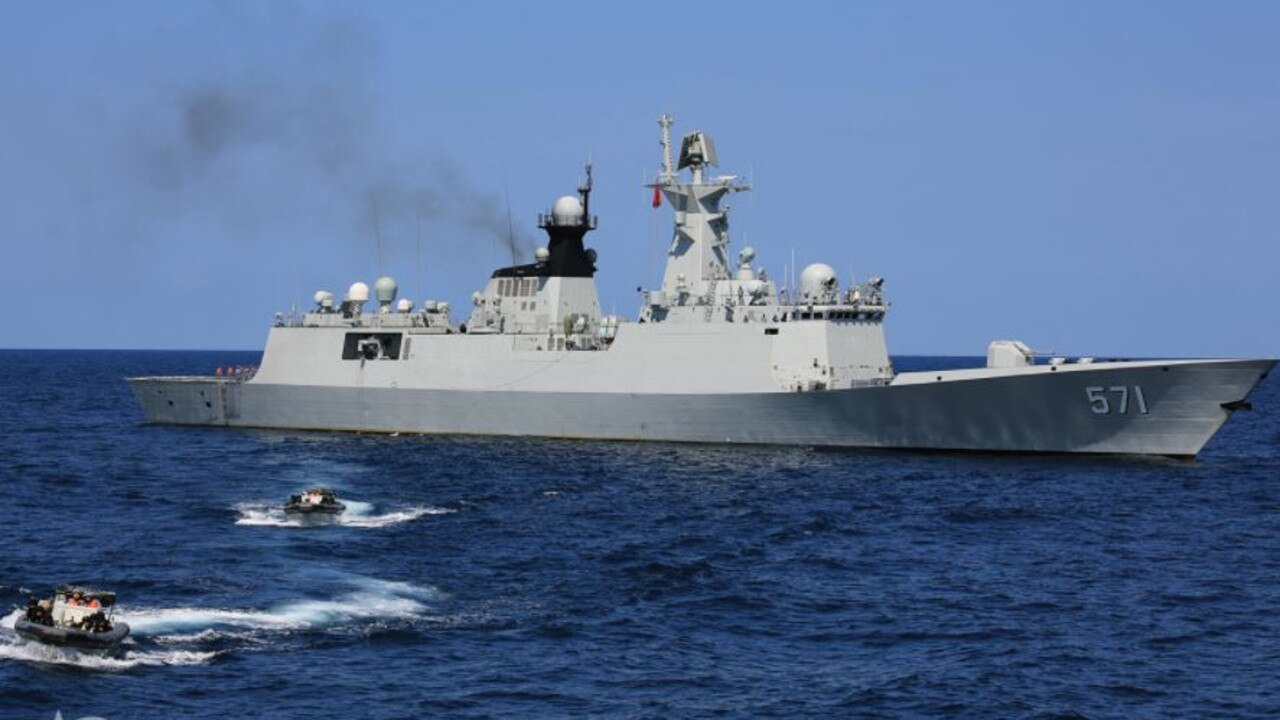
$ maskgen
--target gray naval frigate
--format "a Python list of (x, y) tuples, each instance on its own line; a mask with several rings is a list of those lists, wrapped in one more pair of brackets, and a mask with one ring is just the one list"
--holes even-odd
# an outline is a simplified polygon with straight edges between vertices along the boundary
[(824, 264), (808, 265), (791, 288), (778, 286), (746, 246), (731, 256), (726, 197), (749, 188), (734, 176), (710, 174), (718, 164), (712, 138), (701, 130), (686, 134), (673, 158), (670, 115), (661, 117), (662, 171), (653, 184), (654, 200), (674, 209), (674, 229), (661, 286), (644, 293), (634, 321), (602, 313), (594, 279), (597, 254), (583, 243), (598, 222), (590, 212), (591, 166), (577, 196), (560, 197), (538, 223), (548, 236), (532, 263), (499, 268), (473, 297), (469, 318), (455, 325), (447, 302), (398, 300), (395, 281), (380, 276), (373, 287), (377, 307), (366, 311), (371, 289), (357, 281), (340, 301), (328, 291), (316, 292), (314, 310), (274, 323), (257, 372), (222, 376), (136, 377), (128, 380), (150, 423), (325, 430), (977, 451), (1146, 454), (1193, 457), (1236, 411), (1249, 407), (1248, 395), (1276, 364), (1272, 359), (1097, 361), (1090, 358), (1040, 358), (1021, 342), (1001, 339), (988, 344), (986, 367), (897, 373), (887, 351), (883, 323), (889, 307), (881, 277), (841, 287), (835, 270)]

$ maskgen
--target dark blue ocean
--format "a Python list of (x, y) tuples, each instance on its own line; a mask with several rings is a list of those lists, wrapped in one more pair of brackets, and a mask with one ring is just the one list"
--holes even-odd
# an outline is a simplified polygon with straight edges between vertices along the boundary
[[(0, 605), (0, 718), (216, 718), (623, 717), (1078, 718), (1278, 718), (1280, 712), (1280, 382), (1271, 377), (1254, 395), (1255, 412), (1238, 414), (1197, 461), (919, 454), (770, 448), (188, 429), (146, 426), (122, 378), (137, 374), (207, 373), (220, 364), (256, 362), (249, 353), (4, 351), (0, 353)], [(121, 656), (101, 657), (21, 643), (13, 634), (14, 606), (66, 580), (105, 585), (121, 593), (119, 616), (135, 629)], [(340, 524), (297, 528), (274, 508), (311, 483), (335, 486), (352, 508)], [(966, 362), (899, 358), (899, 367)]]

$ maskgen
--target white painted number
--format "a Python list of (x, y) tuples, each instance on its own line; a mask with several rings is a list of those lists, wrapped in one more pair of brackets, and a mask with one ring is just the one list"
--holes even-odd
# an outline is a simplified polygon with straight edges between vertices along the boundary
[[(1095, 386), (1086, 388), (1086, 393), (1092, 413), (1100, 415), (1110, 414), (1114, 410), (1116, 414), (1128, 414), (1130, 409), (1130, 399), (1131, 393), (1138, 414), (1148, 414), (1148, 410), (1141, 386), (1136, 385), (1131, 388), (1127, 386), (1113, 386), (1109, 387)], [(1114, 399), (1114, 403), (1109, 399), (1109, 395)]]
[(1087, 387), (1086, 392), (1091, 404), (1091, 409), (1094, 414), (1108, 414), (1111, 410), (1107, 399), (1104, 393), (1104, 388), (1100, 387)]
[(1128, 410), (1128, 397), (1129, 395), (1128, 388), (1124, 386), (1114, 386), (1109, 388), (1109, 392), (1119, 394), (1119, 401), (1118, 414), (1126, 414)]

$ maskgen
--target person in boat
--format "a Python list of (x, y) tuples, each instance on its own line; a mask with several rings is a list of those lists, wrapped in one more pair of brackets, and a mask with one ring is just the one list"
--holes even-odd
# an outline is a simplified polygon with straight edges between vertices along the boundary
[[(62, 645), (93, 650), (105, 650), (113, 648), (127, 636), (130, 630), (126, 622), (113, 622), (111, 614), (115, 604), (115, 594), (108, 591), (86, 590), (64, 585), (50, 597), (27, 601), (27, 616), (18, 618), (14, 624), (14, 631), (22, 638), (46, 644)], [(58, 619), (54, 621), (54, 610), (58, 611)]]
[(38, 609), (39, 623), (48, 626), (53, 626), (53, 621), (52, 609), (53, 605), (52, 600), (48, 598), (41, 598), (38, 603)]
[(112, 626), (103, 613), (100, 611), (88, 617), (83, 622), (83, 629), (93, 632), (109, 632)]
[(30, 622), (48, 626), (53, 625), (52, 616), (49, 603), (45, 600), (39, 600), (34, 597), (29, 597), (26, 617)]

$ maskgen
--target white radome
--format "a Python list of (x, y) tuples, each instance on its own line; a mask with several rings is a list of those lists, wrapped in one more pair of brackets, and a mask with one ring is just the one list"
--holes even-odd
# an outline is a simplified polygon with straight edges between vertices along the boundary
[(563, 196), (555, 201), (552, 211), (552, 215), (555, 222), (560, 225), (568, 225), (580, 223), (583, 215), (583, 208), (581, 202), (578, 198), (571, 196)]
[(815, 263), (808, 266), (802, 271), (799, 282), (800, 296), (807, 300), (816, 300), (832, 293), (838, 289), (837, 277), (834, 269), (825, 263)]
[(355, 282), (349, 288), (347, 294), (347, 300), (358, 302), (367, 302), (370, 296), (368, 285), (362, 282)]

